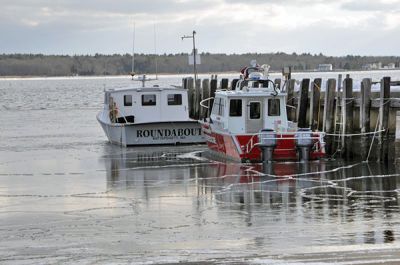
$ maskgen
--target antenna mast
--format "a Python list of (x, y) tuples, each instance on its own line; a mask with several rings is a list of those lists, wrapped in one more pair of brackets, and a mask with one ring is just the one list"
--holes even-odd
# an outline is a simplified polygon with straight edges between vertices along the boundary
[(195, 37), (196, 31), (193, 30), (192, 35), (185, 35), (182, 37), (181, 38), (182, 40), (187, 38), (191, 38), (193, 41), (193, 61), (194, 75), (194, 80), (196, 85), (197, 77), (196, 60), (196, 52)]
[(156, 78), (154, 79), (158, 80), (158, 60), (157, 49), (157, 45), (156, 40), (157, 42), (156, 35), (156, 25), (154, 22), (154, 45), (155, 61), (155, 66)]
[(135, 69), (134, 61), (135, 49), (135, 21), (133, 24), (133, 35), (132, 50), (132, 67), (131, 71), (132, 81), (135, 75), (134, 69)]

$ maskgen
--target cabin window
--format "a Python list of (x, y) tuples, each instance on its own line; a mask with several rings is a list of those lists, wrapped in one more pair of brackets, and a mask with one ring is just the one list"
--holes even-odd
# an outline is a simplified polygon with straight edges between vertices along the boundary
[(132, 95), (124, 95), (124, 106), (132, 106)]
[(264, 80), (260, 81), (262, 85), (263, 88), (268, 88), (269, 86), (269, 81), (267, 80)]
[(142, 95), (142, 106), (152, 106), (156, 105), (156, 95), (152, 94), (148, 94), (146, 95)]
[(260, 102), (250, 102), (249, 106), (250, 108), (250, 113), (249, 118), (252, 119), (260, 119), (261, 115), (261, 106)]
[(230, 107), (229, 116), (234, 117), (241, 117), (242, 115), (242, 100), (240, 99), (231, 99), (230, 102)]
[(168, 94), (167, 99), (168, 97), (168, 105), (182, 105), (182, 95), (180, 94)]
[(280, 116), (280, 99), (269, 99), (268, 102), (268, 115), (271, 116)]

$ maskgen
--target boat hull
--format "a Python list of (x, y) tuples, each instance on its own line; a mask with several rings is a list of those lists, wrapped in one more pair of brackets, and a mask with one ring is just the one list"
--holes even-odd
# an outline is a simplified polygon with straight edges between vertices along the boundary
[[(209, 123), (203, 123), (202, 126), (203, 133), (208, 147), (213, 155), (227, 159), (243, 162), (262, 162), (262, 152), (258, 145), (258, 137), (251, 134), (239, 135), (241, 134), (230, 134), (227, 132), (214, 131)], [(295, 133), (286, 133), (280, 135), (277, 139), (277, 144), (273, 152), (273, 160), (282, 161), (290, 161), (299, 159), (299, 155), (295, 140)], [(318, 159), (324, 157), (325, 153), (323, 146), (320, 142), (316, 141), (314, 143), (315, 149), (310, 150), (310, 159)], [(255, 143), (252, 148), (248, 148), (248, 145), (251, 140)]]
[(205, 143), (205, 141), (201, 131), (201, 125), (196, 121), (187, 121), (155, 123), (127, 124), (112, 124), (104, 122), (98, 118), (98, 120), (102, 127), (109, 141), (114, 144), (125, 146), (156, 145), (171, 145), (182, 144)]

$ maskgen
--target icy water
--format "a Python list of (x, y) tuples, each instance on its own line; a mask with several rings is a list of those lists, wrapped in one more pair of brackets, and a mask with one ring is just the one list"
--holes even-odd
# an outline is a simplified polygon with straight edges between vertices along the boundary
[[(399, 200), (400, 182), (399, 169), (392, 164), (362, 163), (325, 160), (307, 163), (283, 163), (247, 165), (215, 161), (208, 156), (204, 145), (169, 147), (122, 148), (108, 144), (95, 116), (101, 107), (104, 87), (117, 87), (131, 84), (128, 78), (106, 78), (1, 79), (0, 85), (0, 264), (165, 264), (169, 263), (210, 264), (400, 264), (400, 211)], [(180, 85), (180, 77), (169, 76), (161, 78), (160, 83)], [(354, 73), (359, 79), (373, 75), (380, 79), (381, 72), (365, 73)], [(392, 77), (400, 77), (399, 72), (393, 71)]]

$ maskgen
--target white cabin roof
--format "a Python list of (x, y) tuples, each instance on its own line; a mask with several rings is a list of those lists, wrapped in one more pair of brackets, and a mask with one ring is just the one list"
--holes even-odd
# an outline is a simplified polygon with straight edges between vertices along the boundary
[(162, 87), (155, 86), (151, 87), (123, 87), (115, 89), (109, 89), (105, 91), (111, 94), (113, 93), (126, 92), (151, 92), (166, 91), (185, 92), (186, 90), (180, 87)]
[(216, 91), (216, 95), (218, 95), (226, 97), (268, 97), (285, 96), (288, 94), (280, 91), (277, 95), (273, 90), (259, 90), (254, 89), (254, 90), (247, 91), (239, 90), (241, 91), (231, 90), (218, 90)]

